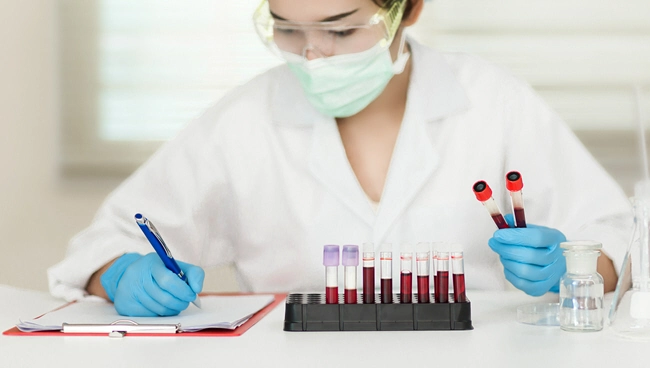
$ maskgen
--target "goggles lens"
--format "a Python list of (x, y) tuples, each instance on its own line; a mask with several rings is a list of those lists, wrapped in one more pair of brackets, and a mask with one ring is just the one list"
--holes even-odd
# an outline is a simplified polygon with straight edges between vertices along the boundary
[(270, 11), (267, 0), (263, 0), (254, 15), (254, 21), (258, 35), (266, 45), (275, 53), (281, 56), (285, 52), (304, 56), (309, 49), (322, 57), (327, 57), (362, 52), (368, 50), (378, 44), (386, 48), (392, 43), (404, 12), (406, 0), (393, 0), (383, 7), (366, 22), (362, 24), (352, 24), (344, 21), (324, 22), (294, 22), (274, 19)]

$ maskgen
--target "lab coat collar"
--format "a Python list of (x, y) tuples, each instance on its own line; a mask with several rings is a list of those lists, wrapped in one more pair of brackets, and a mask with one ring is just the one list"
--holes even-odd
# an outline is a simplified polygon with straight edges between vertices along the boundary
[(394, 151), (377, 215), (373, 210), (348, 161), (335, 119), (320, 114), (307, 100), (298, 81), (287, 68), (281, 78), (282, 86), (275, 92), (272, 110), (274, 122), (283, 125), (313, 127), (312, 144), (309, 160), (309, 169), (315, 178), (373, 229), (373, 242), (381, 243), (391, 226), (430, 178), (438, 164), (439, 158), (427, 132), (427, 124), (467, 108), (468, 101), (463, 89), (442, 55), (408, 38), (413, 60), (406, 110)]

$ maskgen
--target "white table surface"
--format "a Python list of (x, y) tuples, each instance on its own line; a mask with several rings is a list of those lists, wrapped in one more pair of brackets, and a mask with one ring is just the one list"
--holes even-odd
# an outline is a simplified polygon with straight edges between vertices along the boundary
[[(407, 367), (411, 366), (504, 367), (650, 367), (650, 344), (623, 340), (610, 333), (607, 328), (601, 332), (573, 333), (563, 331), (556, 327), (529, 326), (516, 322), (516, 309), (518, 305), (534, 302), (557, 300), (557, 295), (547, 295), (541, 298), (532, 298), (518, 292), (482, 292), (469, 290), (468, 295), (472, 303), (472, 319), (475, 330), (469, 331), (339, 332), (283, 332), (284, 308), (282, 304), (240, 337), (135, 337), (119, 339), (104, 337), (58, 337), (0, 336), (0, 367), (221, 367), (225, 366), (244, 367)], [(45, 293), (18, 289), (0, 285), (0, 331), (12, 327), (20, 318), (35, 317), (64, 303)]]

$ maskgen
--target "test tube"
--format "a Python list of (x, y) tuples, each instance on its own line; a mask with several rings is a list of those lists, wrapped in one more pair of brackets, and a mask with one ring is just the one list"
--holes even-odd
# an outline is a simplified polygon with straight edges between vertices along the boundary
[(363, 302), (366, 304), (373, 304), (375, 300), (375, 260), (374, 243), (364, 243), (363, 246)]
[(499, 209), (492, 195), (492, 191), (488, 184), (484, 181), (479, 181), (474, 184), (473, 189), (477, 199), (485, 206), (492, 218), (495, 223), (499, 229), (509, 228), (509, 227)]
[(520, 173), (516, 171), (510, 171), (506, 176), (506, 187), (510, 194), (512, 205), (515, 221), (515, 226), (518, 228), (525, 228), (526, 224), (524, 208), (524, 203), (522, 195), (523, 181)]
[(410, 244), (403, 244), (400, 253), (400, 303), (412, 303), (412, 269), (413, 255)]
[(459, 303), (466, 302), (465, 281), (464, 268), (463, 251), (451, 252), (451, 263), (453, 276), (454, 298), (454, 302)]
[(338, 304), (338, 268), (340, 260), (340, 249), (338, 245), (325, 245), (323, 253), (323, 262), (326, 272), (326, 304)]
[(418, 243), (416, 250), (416, 264), (417, 276), (418, 298), (418, 303), (430, 303), (430, 258), (429, 243)]
[(433, 276), (434, 300), (439, 291), (437, 288), (438, 288), (438, 281), (437, 283), (438, 277), (437, 271), (438, 263), (437, 265), (438, 255), (438, 251), (434, 249), (433, 252), (432, 258)]
[(438, 303), (448, 303), (449, 285), (449, 252), (438, 252), (436, 261), (437, 265), (437, 274), (435, 300)]
[(357, 268), (359, 264), (359, 249), (358, 245), (344, 245), (342, 252), (342, 264), (344, 267), (344, 300), (345, 304), (357, 304)]
[(381, 303), (388, 304), (392, 303), (392, 252), (388, 251), (380, 251), (380, 259), (381, 295)]

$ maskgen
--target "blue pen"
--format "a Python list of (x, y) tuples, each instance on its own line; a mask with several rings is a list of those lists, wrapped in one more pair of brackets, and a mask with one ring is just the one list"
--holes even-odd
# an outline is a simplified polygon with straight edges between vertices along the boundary
[[(136, 222), (166, 267), (180, 278), (187, 283), (188, 282), (187, 277), (174, 259), (174, 258), (161, 236), (151, 221), (138, 212), (135, 216)], [(192, 303), (199, 308), (201, 308), (201, 302), (197, 294), (197, 298)]]

